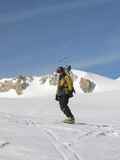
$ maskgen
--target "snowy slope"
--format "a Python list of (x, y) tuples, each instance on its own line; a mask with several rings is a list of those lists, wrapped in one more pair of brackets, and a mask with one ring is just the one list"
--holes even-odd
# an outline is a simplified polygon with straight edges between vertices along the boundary
[(73, 70), (74, 73), (77, 74), (78, 78), (79, 76), (77, 83), (74, 84), (77, 86), (76, 89), (79, 88), (79, 81), (81, 77), (84, 77), (92, 81), (96, 84), (95, 91), (93, 92), (103, 92), (107, 91), (120, 90), (120, 82), (116, 82), (115, 80), (99, 75), (87, 72), (77, 71), (78, 70)]
[[(1, 94), (0, 103), (0, 160), (119, 160), (120, 158), (120, 93), (119, 89), (120, 85), (119, 81), (114, 80), (94, 74), (80, 71), (72, 70), (78, 77), (74, 84), (77, 91), (75, 97), (71, 98), (69, 105), (74, 115), (77, 123), (73, 125), (65, 124), (61, 122), (64, 118), (64, 116), (60, 110), (59, 105), (55, 100), (55, 96), (56, 86), (50, 85), (48, 76), (44, 84), (41, 84), (40, 81), (41, 77), (34, 77), (33, 81), (29, 82), (29, 86), (24, 92), (23, 96), (17, 96), (15, 91), (11, 90), (10, 92)], [(80, 90), (79, 83), (79, 78), (84, 77), (90, 79), (96, 83), (96, 87), (94, 93), (88, 94), (81, 94), (84, 93)], [(8, 97), (12, 97), (12, 99), (8, 99)], [(24, 97), (22, 98), (15, 98), (17, 97)]]
[(86, 95), (82, 94), (79, 99), (75, 98), (71, 99), (70, 104), (71, 109), (75, 116), (76, 120), (76, 125), (68, 125), (61, 122), (64, 118), (62, 113), (59, 108), (58, 103), (55, 102), (54, 97), (44, 98), (43, 97), (37, 98), (25, 99), (0, 99), (0, 160), (65, 160), (120, 160), (120, 115), (120, 103), (119, 101), (120, 91), (112, 91), (114, 92), (99, 93), (95, 93), (91, 95)]
[[(28, 97), (26, 98), (32, 97), (51, 96), (55, 95), (56, 90), (56, 86), (49, 83), (51, 75), (44, 75), (46, 76), (36, 77), (38, 76), (33, 76), (33, 81), (29, 82), (29, 87), (25, 90), (24, 90), (23, 94), (18, 96), (14, 90), (11, 90), (7, 92), (1, 93), (0, 92), (0, 97), (15, 98), (23, 98)], [(87, 78), (88, 79), (94, 82), (96, 85), (94, 92), (94, 93), (99, 92), (112, 91), (116, 90), (120, 90), (120, 81), (116, 81), (112, 79), (95, 74), (91, 73), (89, 73), (77, 70), (72, 70), (73, 74), (77, 76), (77, 80), (74, 81), (74, 86), (77, 93), (79, 94), (83, 93), (80, 88), (80, 81), (81, 77)], [(40, 80), (45, 77), (46, 79), (45, 83), (42, 84), (41, 85)], [(1, 81), (3, 81), (2, 79)]]

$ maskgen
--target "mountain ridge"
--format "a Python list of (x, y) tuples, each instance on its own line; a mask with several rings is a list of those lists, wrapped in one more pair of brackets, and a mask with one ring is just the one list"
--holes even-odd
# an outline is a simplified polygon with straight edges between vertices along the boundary
[[(56, 73), (54, 72), (55, 73), (39, 76), (19, 76), (15, 78), (10, 78), (8, 79), (4, 78), (0, 80), (0, 84), (1, 84), (3, 88), (1, 89), (7, 89), (3, 87), (6, 87), (5, 84), (8, 85), (7, 91), (1, 92), (0, 93), (0, 97), (3, 98), (15, 98), (22, 97), (20, 98), (29, 97), (36, 97), (53, 96), (56, 92), (56, 88), (58, 77)], [(81, 78), (86, 79), (84, 80), (89, 80), (95, 84), (95, 89), (94, 87), (93, 93), (98, 92), (103, 92), (116, 90), (120, 90), (120, 81), (117, 81), (113, 79), (103, 76), (99, 75), (94, 73), (77, 70), (73, 69), (72, 72), (71, 71), (74, 81), (74, 85), (75, 89), (78, 94), (78, 95), (84, 93), (81, 89), (80, 86), (80, 82)], [(8, 86), (11, 85), (11, 88)], [(18, 95), (16, 94), (17, 92), (18, 94)]]

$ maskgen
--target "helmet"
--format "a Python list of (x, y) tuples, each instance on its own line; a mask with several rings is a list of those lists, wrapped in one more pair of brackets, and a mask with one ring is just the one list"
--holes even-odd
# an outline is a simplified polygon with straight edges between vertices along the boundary
[(61, 73), (64, 72), (64, 68), (61, 66), (59, 67), (58, 67), (56, 71), (57, 73)]

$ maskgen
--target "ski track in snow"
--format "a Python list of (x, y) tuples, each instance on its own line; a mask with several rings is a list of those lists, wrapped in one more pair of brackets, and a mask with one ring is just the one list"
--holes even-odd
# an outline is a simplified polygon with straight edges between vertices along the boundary
[(2, 149), (11, 143), (7, 142), (3, 142), (1, 143), (0, 144), (0, 149)]
[[(40, 130), (42, 130), (42, 132), (46, 138), (51, 144), (55, 149), (56, 152), (58, 153), (62, 160), (83, 160), (83, 158), (80, 154), (79, 151), (78, 153), (74, 147), (74, 146), (83, 139), (92, 137), (99, 138), (104, 137), (108, 137), (113, 136), (111, 137), (116, 137), (120, 138), (120, 126), (109, 125), (103, 124), (81, 123), (77, 123), (73, 125), (69, 124), (65, 124), (61, 122), (52, 122), (45, 124), (45, 123), (31, 117), (23, 117), (17, 116), (12, 114), (0, 113), (0, 123), (6, 123), (9, 125), (25, 128), (26, 129), (31, 127), (36, 128)], [(12, 143), (9, 139), (9, 141), (2, 140), (1, 138), (0, 149), (3, 149), (12, 144)], [(63, 136), (64, 134), (67, 135), (69, 135), (67, 139), (65, 138), (67, 137)], [(74, 138), (73, 139), (69, 138), (70, 135), (70, 137), (74, 136)]]
[[(1, 116), (2, 120), (7, 121), (7, 122), (16, 124), (24, 126), (32, 127), (47, 128), (51, 130), (51, 131), (54, 130), (62, 130), (71, 132), (76, 131), (77, 134), (81, 133), (82, 129), (85, 129), (89, 131), (84, 131), (86, 132), (81, 135), (79, 135), (78, 139), (79, 139), (89, 136), (93, 135), (98, 136), (109, 136), (111, 135), (116, 136), (120, 136), (120, 129), (119, 127), (115, 127), (110, 125), (103, 124), (99, 124), (83, 123), (77, 123), (73, 125), (69, 124), (65, 124), (61, 122), (62, 123), (55, 123), (45, 124), (39, 121), (34, 120), (32, 119), (28, 119), (20, 117), (20, 118), (16, 116), (15, 116), (12, 114), (0, 113), (0, 118)], [(83, 128), (80, 128), (81, 127)]]
[(59, 139), (54, 133), (51, 129), (44, 129), (44, 130), (48, 136), (49, 136), (57, 151), (62, 155), (63, 159), (64, 160), (82, 160), (78, 153), (74, 150), (73, 149), (68, 143), (62, 143)]
[[(52, 123), (46, 124), (39, 121), (34, 120), (32, 119), (28, 119), (20, 117), (15, 116), (11, 114), (6, 114), (0, 113), (0, 118), (1, 116), (2, 120), (7, 121), (10, 123), (13, 123), (19, 125), (30, 127), (45, 128), (47, 128), (52, 131), (53, 130), (58, 130), (56, 131), (64, 130), (65, 133), (65, 131), (74, 132), (74, 131), (79, 134), (80, 134), (77, 140), (81, 140), (79, 139), (89, 136), (93, 136), (93, 135), (97, 137), (98, 136), (120, 136), (120, 128), (116, 126), (114, 126), (103, 124), (99, 124), (83, 123), (77, 123), (73, 125), (69, 124), (65, 124), (61, 122), (62, 123)], [(85, 131), (81, 131), (84, 130), (85, 128)], [(80, 133), (83, 132), (83, 134)]]

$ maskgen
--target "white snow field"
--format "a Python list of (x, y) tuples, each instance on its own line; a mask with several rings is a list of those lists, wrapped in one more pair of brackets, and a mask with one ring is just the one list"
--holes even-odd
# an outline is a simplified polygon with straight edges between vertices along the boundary
[[(29, 87), (25, 90), (23, 95), (17, 96), (14, 90), (4, 93), (0, 93), (0, 156), (0, 160), (120, 160), (120, 81), (114, 80), (98, 75), (90, 73), (80, 71), (72, 70), (78, 77), (74, 84), (75, 85), (76, 93), (74, 97), (70, 99), (69, 105), (76, 118), (76, 124), (66, 124), (62, 123), (64, 116), (62, 112), (60, 111), (58, 102), (55, 101), (55, 96), (56, 86), (50, 86), (47, 80), (44, 84), (39, 84), (39, 77), (34, 77), (34, 80), (30, 83)], [(96, 84), (95, 90), (91, 93), (84, 93), (80, 90), (79, 83), (80, 77), (85, 77), (89, 79), (94, 81)]]

